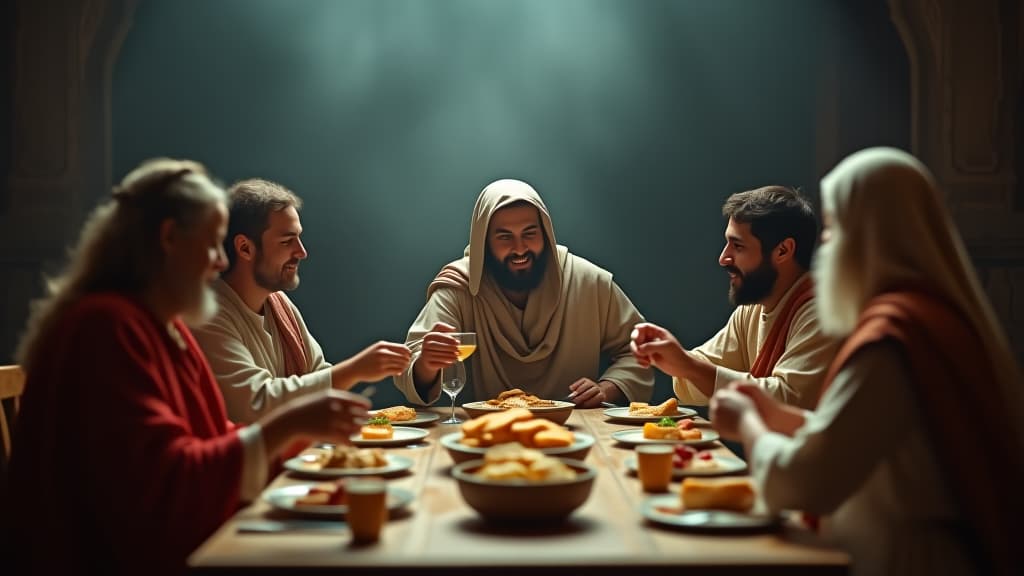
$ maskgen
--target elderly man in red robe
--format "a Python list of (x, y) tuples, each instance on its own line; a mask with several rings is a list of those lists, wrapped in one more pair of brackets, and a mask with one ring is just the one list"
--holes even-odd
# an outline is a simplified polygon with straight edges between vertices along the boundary
[(163, 159), (147, 162), (129, 174), (115, 190), (113, 199), (100, 206), (86, 223), (67, 273), (51, 284), (51, 296), (37, 304), (18, 355), (29, 376), (14, 436), (10, 470), (10, 507), (3, 524), (13, 528), (9, 538), (15, 574), (181, 574), (188, 554), (231, 515), (242, 500), (256, 497), (267, 479), (268, 463), (289, 443), (303, 437), (345, 442), (364, 420), (368, 402), (360, 396), (332, 389), (304, 396), (239, 429), (228, 421), (217, 384), (185, 321), (201, 322), (217, 309), (210, 285), (226, 265), (222, 246), (228, 219), (225, 192), (211, 182), (202, 166), (193, 162)]

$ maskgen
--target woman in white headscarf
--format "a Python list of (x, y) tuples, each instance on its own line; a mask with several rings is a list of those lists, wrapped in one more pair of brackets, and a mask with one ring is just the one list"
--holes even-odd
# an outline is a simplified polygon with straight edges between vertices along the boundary
[(847, 339), (829, 370), (821, 402), (813, 414), (779, 405), (754, 387), (738, 383), (716, 395), (711, 403), (713, 424), (727, 437), (744, 441), (763, 500), (772, 510), (797, 509), (827, 517), (822, 529), (850, 551), (856, 574), (1023, 574), (1023, 557), (1011, 549), (1010, 537), (1024, 510), (1024, 403), (1018, 369), (931, 175), (921, 163), (903, 151), (875, 147), (849, 156), (822, 180), (823, 240), (814, 265), (820, 320), (825, 330)]

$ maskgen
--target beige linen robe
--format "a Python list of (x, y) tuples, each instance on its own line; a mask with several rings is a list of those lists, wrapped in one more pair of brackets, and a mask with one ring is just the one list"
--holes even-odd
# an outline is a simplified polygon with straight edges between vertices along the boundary
[[(566, 398), (570, 384), (581, 378), (611, 381), (632, 401), (648, 401), (653, 387), (653, 372), (638, 365), (629, 348), (631, 329), (644, 318), (613, 280), (611, 273), (557, 245), (548, 211), (539, 196), (528, 184), (514, 180), (499, 180), (483, 190), (477, 202), (471, 227), (471, 240), (464, 257), (445, 266), (428, 289), (428, 300), (408, 332), (407, 342), (416, 342), (439, 320), (477, 334), (477, 352), (467, 360), (469, 382), (459, 401), (486, 400), (510, 388), (521, 388), (544, 398), (558, 400)], [(488, 225), (495, 211), (520, 200), (537, 206), (546, 238), (545, 250), (551, 251), (542, 284), (531, 292), (523, 311), (511, 304), (483, 266)], [(405, 373), (395, 378), (396, 387), (414, 404), (434, 403), (441, 395), (440, 378), (436, 379), (424, 398), (415, 387), (411, 366)], [(602, 355), (610, 362), (607, 368), (601, 372)], [(419, 346), (413, 346), (415, 362)]]
[[(837, 350), (837, 341), (823, 333), (819, 324), (814, 299), (803, 305), (795, 314), (786, 339), (786, 349), (769, 377), (757, 378), (751, 377), (750, 370), (771, 329), (800, 280), (799, 278), (771, 312), (765, 312), (763, 305), (739, 305), (731, 315), (727, 324), (712, 338), (692, 351), (716, 366), (715, 390), (735, 380), (750, 380), (756, 382), (767, 392), (780, 401), (803, 408), (813, 408), (817, 402), (827, 369)], [(673, 388), (683, 405), (706, 405), (710, 399), (687, 379), (673, 378)]]
[(224, 397), (229, 419), (241, 423), (251, 423), (273, 408), (300, 394), (331, 387), (331, 375), (321, 347), (310, 334), (299, 311), (291, 301), (287, 301), (297, 319), (311, 369), (309, 373), (299, 376), (286, 376), (284, 349), (275, 323), (265, 305), (263, 314), (254, 313), (225, 281), (220, 279), (214, 285), (219, 307), (217, 314), (206, 324), (192, 331), (207, 358)]

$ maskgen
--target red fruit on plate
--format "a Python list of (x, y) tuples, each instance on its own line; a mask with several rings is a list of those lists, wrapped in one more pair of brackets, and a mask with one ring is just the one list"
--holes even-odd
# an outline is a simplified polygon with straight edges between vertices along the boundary
[(693, 428), (695, 422), (688, 418), (679, 420), (676, 424), (677, 429), (686, 430)]
[(678, 455), (679, 454), (674, 454), (672, 460), (672, 466), (675, 468), (684, 468), (687, 464), (688, 460), (685, 460)]
[(708, 451), (703, 451), (697, 454), (697, 458), (701, 459), (702, 460), (711, 460), (713, 457), (712, 453)]
[(696, 455), (697, 451), (693, 448), (687, 445), (679, 444), (681, 445), (675, 445), (674, 448), (675, 455), (685, 460), (690, 460)]

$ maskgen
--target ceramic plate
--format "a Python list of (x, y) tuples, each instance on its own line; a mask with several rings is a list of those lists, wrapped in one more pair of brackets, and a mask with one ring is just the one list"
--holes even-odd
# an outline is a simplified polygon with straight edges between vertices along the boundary
[[(440, 419), (440, 415), (434, 412), (417, 411), (416, 419), (391, 422), (394, 425), (409, 426), (413, 426), (427, 424), (435, 422)], [(377, 411), (373, 410), (368, 412), (371, 418), (373, 417)]]
[[(452, 457), (458, 462), (466, 460), (483, 458), (490, 447), (473, 447), (464, 445), (460, 441), (463, 436), (462, 432), (453, 432), (440, 437), (440, 442), (450, 453), (455, 452), (462, 456), (462, 460)], [(574, 458), (573, 454), (581, 455), (579, 459), (583, 459), (595, 441), (593, 436), (580, 432), (574, 432), (574, 442), (570, 446), (562, 447), (542, 448), (537, 450), (551, 456), (563, 456)]]
[(642, 516), (655, 523), (672, 527), (706, 531), (757, 531), (774, 529), (781, 524), (778, 516), (763, 514), (752, 514), (721, 510), (682, 510), (679, 497), (676, 493), (649, 497), (642, 505)]
[(373, 475), (386, 475), (409, 469), (414, 464), (410, 458), (391, 454), (386, 454), (387, 465), (382, 467), (364, 468), (321, 468), (311, 467), (308, 461), (304, 461), (300, 455), (284, 462), (283, 467), (288, 470), (307, 476), (322, 478), (334, 478), (346, 476)]
[(643, 437), (643, 429), (633, 429), (621, 430), (612, 434), (611, 437), (615, 440), (621, 443), (630, 445), (649, 444), (670, 444), (703, 445), (711, 443), (718, 440), (720, 436), (714, 429), (698, 428), (702, 434), (702, 439), (696, 440), (647, 439)]
[[(745, 471), (747, 467), (743, 461), (737, 458), (729, 456), (716, 456), (712, 459), (717, 465), (713, 467), (693, 467), (677, 468), (673, 467), (672, 477), (677, 479), (689, 476), (711, 476), (731, 474)], [(633, 472), (637, 472), (637, 457), (631, 454), (624, 462), (627, 469)]]
[[(552, 401), (555, 405), (547, 406), (531, 406), (526, 408), (534, 413), (538, 413), (563, 410), (567, 408), (575, 408), (575, 404), (571, 402), (559, 401)], [(461, 405), (465, 409), (499, 412), (508, 409), (491, 405), (484, 401), (478, 402), (471, 402)]]
[(359, 433), (352, 435), (351, 440), (353, 445), (364, 447), (369, 446), (398, 446), (413, 443), (426, 437), (429, 435), (429, 431), (424, 429), (400, 426), (393, 426), (393, 437), (390, 439), (363, 439)]
[[(307, 516), (327, 516), (336, 518), (347, 513), (348, 505), (328, 505), (296, 506), (294, 501), (298, 498), (307, 494), (312, 485), (308, 484), (298, 484), (269, 490), (262, 496), (274, 508), (291, 513)], [(409, 504), (414, 498), (413, 493), (404, 489), (388, 486), (387, 505), (388, 510), (393, 510), (401, 508)]]
[[(641, 416), (629, 415), (629, 407), (617, 407), (604, 410), (603, 414), (609, 418), (626, 422), (644, 423), (645, 422), (656, 422), (662, 419), (663, 416)], [(695, 416), (698, 413), (692, 409), (684, 407), (678, 407), (679, 414), (669, 416), (665, 416), (676, 420)]]

